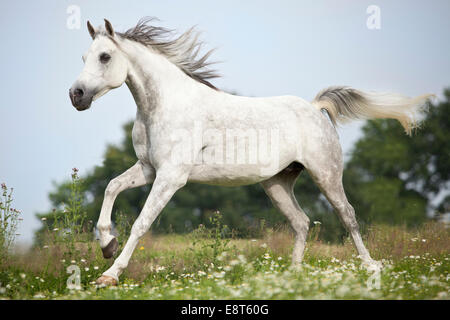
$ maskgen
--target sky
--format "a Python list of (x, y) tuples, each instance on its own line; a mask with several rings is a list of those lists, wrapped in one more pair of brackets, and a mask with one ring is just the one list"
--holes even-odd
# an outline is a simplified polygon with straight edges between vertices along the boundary
[[(411, 96), (432, 92), (441, 97), (443, 89), (450, 85), (450, 16), (450, 0), (418, 1), (382, 0), (300, 1), (296, 0), (262, 1), (208, 1), (204, 0), (176, 1), (56, 1), (0, 1), (1, 70), (0, 87), (0, 181), (14, 188), (14, 207), (21, 210), (23, 219), (19, 228), (19, 242), (30, 242), (40, 223), (34, 214), (51, 209), (48, 195), (54, 184), (70, 178), (71, 168), (78, 167), (82, 176), (101, 163), (107, 144), (119, 143), (123, 137), (122, 124), (134, 118), (136, 111), (134, 100), (125, 85), (98, 99), (88, 111), (78, 113), (69, 102), (68, 91), (83, 67), (81, 56), (90, 47), (91, 39), (85, 26), (88, 19), (95, 26), (102, 24), (104, 17), (108, 19), (119, 32), (134, 26), (143, 15), (159, 17), (161, 26), (183, 31), (195, 24), (208, 48), (217, 48), (212, 60), (222, 61), (215, 66), (223, 77), (211, 82), (219, 88), (248, 96), (296, 95), (311, 101), (319, 90), (331, 85), (347, 85), (364, 90), (399, 92)], [(361, 133), (362, 121), (357, 121), (338, 129), (344, 153), (348, 155)], [(379, 8), (379, 24), (371, 24), (374, 12), (366, 9), (372, 4)], [(73, 23), (73, 6), (79, 9), (80, 27)]]

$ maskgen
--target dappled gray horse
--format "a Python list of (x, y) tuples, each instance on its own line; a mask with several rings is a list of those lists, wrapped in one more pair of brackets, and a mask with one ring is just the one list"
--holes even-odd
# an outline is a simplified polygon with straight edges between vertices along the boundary
[(214, 71), (208, 68), (210, 51), (204, 55), (199, 55), (200, 43), (193, 28), (175, 38), (169, 38), (171, 31), (150, 25), (151, 19), (143, 19), (133, 28), (123, 33), (115, 32), (110, 22), (105, 19), (105, 27), (96, 29), (88, 22), (88, 29), (93, 41), (88, 51), (83, 57), (84, 69), (70, 90), (71, 103), (79, 111), (88, 109), (93, 101), (109, 91), (126, 83), (137, 105), (137, 113), (132, 132), (133, 145), (138, 159), (136, 164), (108, 184), (97, 225), (104, 257), (111, 258), (119, 246), (111, 231), (111, 211), (116, 197), (123, 190), (153, 183), (151, 191), (139, 216), (134, 223), (129, 238), (122, 251), (113, 264), (96, 282), (103, 285), (115, 285), (127, 265), (140, 237), (147, 231), (174, 193), (188, 182), (227, 186), (236, 186), (260, 183), (276, 208), (289, 220), (295, 232), (295, 243), (292, 258), (294, 264), (302, 261), (310, 221), (294, 197), (293, 186), (301, 171), (305, 168), (331, 204), (351, 236), (361, 259), (369, 269), (377, 270), (382, 266), (372, 259), (362, 240), (353, 208), (348, 202), (342, 185), (343, 159), (335, 124), (346, 120), (368, 118), (393, 118), (399, 121), (409, 134), (416, 123), (415, 118), (429, 95), (411, 98), (396, 94), (367, 93), (346, 87), (330, 87), (320, 92), (312, 103), (293, 96), (254, 98), (233, 95), (216, 89), (208, 80), (217, 76)]

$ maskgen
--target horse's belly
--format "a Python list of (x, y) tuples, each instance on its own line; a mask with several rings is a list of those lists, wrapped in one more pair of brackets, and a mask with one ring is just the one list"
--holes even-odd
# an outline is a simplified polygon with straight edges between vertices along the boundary
[(254, 165), (244, 164), (246, 165), (195, 165), (192, 169), (191, 173), (188, 179), (189, 182), (223, 186), (235, 186), (248, 185), (258, 183), (267, 179), (278, 173), (281, 170), (278, 165), (270, 166), (271, 165), (266, 166)]

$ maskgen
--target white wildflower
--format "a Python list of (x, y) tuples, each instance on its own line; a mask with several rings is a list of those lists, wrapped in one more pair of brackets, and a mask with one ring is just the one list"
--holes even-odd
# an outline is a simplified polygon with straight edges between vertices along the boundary
[(214, 272), (213, 275), (215, 278), (223, 278), (225, 276), (225, 272), (223, 271), (219, 272)]
[(239, 264), (240, 263), (239, 260), (231, 260), (230, 263), (231, 266), (234, 266)]
[(241, 255), (237, 255), (239, 256), (237, 257), (239, 261), (243, 264), (244, 264), (248, 261), (246, 261), (246, 257), (244, 255), (240, 254)]

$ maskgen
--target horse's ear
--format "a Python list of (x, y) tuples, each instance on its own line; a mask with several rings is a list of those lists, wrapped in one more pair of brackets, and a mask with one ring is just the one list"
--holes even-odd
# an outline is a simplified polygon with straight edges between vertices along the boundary
[(105, 23), (105, 28), (109, 36), (114, 37), (114, 33), (115, 34), (111, 23), (106, 19), (104, 19)]
[(96, 32), (94, 28), (88, 20), (87, 23), (87, 27), (90, 35), (93, 40), (95, 37)]

